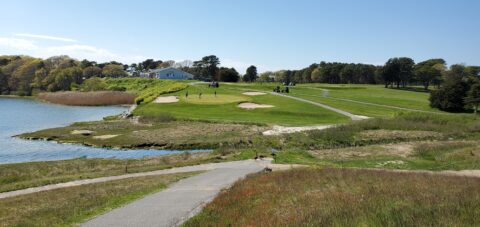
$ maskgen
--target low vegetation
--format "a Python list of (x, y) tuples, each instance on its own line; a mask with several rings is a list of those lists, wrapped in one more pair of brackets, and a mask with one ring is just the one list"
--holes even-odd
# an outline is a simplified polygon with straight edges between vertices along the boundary
[(222, 161), (218, 157), (216, 153), (183, 153), (181, 154), (160, 156), (137, 159), (127, 159), (123, 160), (115, 159), (92, 159), (82, 158), (66, 160), (39, 162), (35, 162), (8, 164), (0, 165), (0, 192), (11, 191), (20, 189), (70, 181), (108, 176), (121, 175), (131, 173), (150, 171), (190, 165), (202, 164), (202, 163)]
[(126, 92), (116, 91), (107, 91), (85, 92), (74, 92), (69, 91), (65, 92), (45, 93), (38, 94), (38, 98), (45, 101), (52, 103), (65, 105), (82, 106), (95, 106), (112, 105), (133, 104), (135, 99), (135, 95)]
[(324, 169), (301, 169), (275, 172), (267, 174), (257, 174), (249, 176), (221, 194), (198, 215), (188, 221), (184, 226), (476, 226), (480, 224), (480, 178), (471, 178), (453, 177), (415, 173), (399, 173), (384, 171), (328, 168)]
[(70, 126), (59, 128), (48, 129), (20, 135), (20, 138), (54, 140), (59, 142), (78, 143), (90, 146), (122, 148), (145, 148), (168, 149), (213, 149), (222, 146), (229, 146), (233, 147), (248, 143), (249, 138), (262, 134), (260, 133), (268, 128), (264, 126), (208, 122), (175, 120), (171, 115), (165, 114), (154, 117), (144, 117), (137, 121), (133, 120), (114, 120), (91, 122), (76, 123)]
[(141, 177), (131, 178), (101, 183), (70, 187), (14, 197), (2, 199), (0, 201), (0, 226), (72, 226), (77, 225), (86, 220), (99, 214), (107, 212), (112, 209), (166, 188), (169, 184), (184, 178), (189, 177), (198, 173), (194, 172), (192, 173), (186, 173)]

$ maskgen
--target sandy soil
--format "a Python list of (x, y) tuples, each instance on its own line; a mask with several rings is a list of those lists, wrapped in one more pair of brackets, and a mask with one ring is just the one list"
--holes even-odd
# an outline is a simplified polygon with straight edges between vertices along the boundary
[(270, 130), (265, 131), (261, 134), (266, 135), (277, 135), (291, 133), (304, 131), (313, 130), (321, 130), (333, 127), (333, 125), (324, 125), (320, 126), (312, 126), (296, 127), (292, 127), (276, 126), (272, 126), (274, 127)]
[(265, 94), (267, 93), (261, 92), (246, 92), (242, 93), (242, 94), (250, 96), (267, 95)]
[(154, 103), (174, 103), (179, 101), (179, 99), (175, 96), (159, 96), (161, 97), (157, 97), (154, 101)]
[(245, 109), (249, 109), (266, 108), (270, 108), (274, 107), (273, 105), (259, 104), (247, 102), (243, 102), (245, 103), (241, 103), (237, 106), (240, 108)]
[(74, 130), (70, 132), (72, 133), (70, 134), (75, 135), (92, 135), (90, 134), (94, 133), (94, 131), (86, 130)]
[(99, 136), (95, 136), (92, 138), (97, 139), (104, 140), (116, 137), (119, 135), (101, 135)]

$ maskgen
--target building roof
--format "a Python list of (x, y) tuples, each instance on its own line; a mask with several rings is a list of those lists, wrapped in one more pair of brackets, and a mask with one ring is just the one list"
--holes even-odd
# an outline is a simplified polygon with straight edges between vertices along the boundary
[(168, 70), (175, 70), (180, 71), (187, 75), (192, 77), (193, 79), (194, 75), (184, 71), (177, 68), (171, 67), (165, 67), (167, 68), (162, 68), (150, 70), (149, 69), (148, 73), (157, 73)]

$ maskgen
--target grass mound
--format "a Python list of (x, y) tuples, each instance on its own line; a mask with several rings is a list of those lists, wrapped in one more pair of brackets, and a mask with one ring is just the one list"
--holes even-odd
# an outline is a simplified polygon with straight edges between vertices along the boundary
[(68, 91), (66, 92), (44, 93), (38, 94), (38, 98), (51, 103), (66, 105), (79, 106), (93, 106), (112, 105), (133, 104), (135, 99), (135, 95), (129, 93), (118, 91), (106, 91), (84, 92), (74, 92)]

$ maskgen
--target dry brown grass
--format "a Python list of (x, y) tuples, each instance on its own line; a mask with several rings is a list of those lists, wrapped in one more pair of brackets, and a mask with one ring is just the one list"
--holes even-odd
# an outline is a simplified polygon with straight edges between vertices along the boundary
[(44, 93), (38, 94), (38, 98), (51, 103), (66, 105), (79, 106), (93, 106), (112, 105), (133, 104), (135, 99), (135, 95), (129, 93), (118, 91), (107, 91), (85, 92), (74, 92), (68, 91), (66, 92)]
[(230, 189), (224, 192), (205, 208), (199, 215), (188, 221), (185, 226), (480, 226), (480, 178), (452, 177), (414, 173), (398, 173), (383, 171), (326, 168), (328, 169), (300, 169), (275, 172), (267, 174), (257, 174), (237, 183)]

